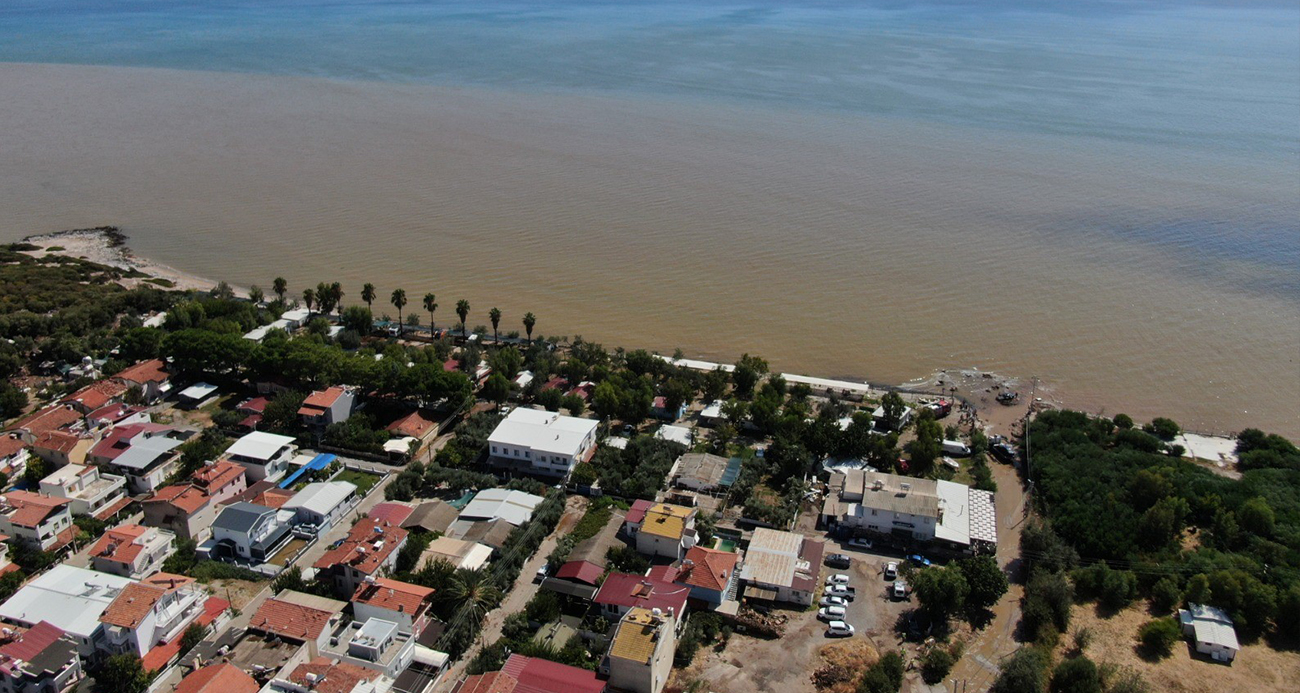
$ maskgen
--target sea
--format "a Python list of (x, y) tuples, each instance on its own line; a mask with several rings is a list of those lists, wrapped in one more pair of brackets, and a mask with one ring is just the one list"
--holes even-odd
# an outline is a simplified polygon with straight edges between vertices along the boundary
[(438, 298), (437, 325), (452, 324), (457, 299), (471, 301), (470, 326), (486, 324), (488, 308), (501, 308), (503, 330), (518, 330), (525, 311), (537, 314), (537, 332), (719, 361), (759, 353), (780, 371), (904, 384), (943, 369), (977, 369), (1038, 382), (1070, 406), (1101, 413), (1172, 417), (1191, 430), (1228, 433), (1251, 425), (1300, 438), (1300, 10), (1294, 0), (922, 0), (728, 1), (6, 0), (0, 4), (0, 240), (97, 225), (120, 225), (134, 251), (187, 272), (264, 289), (282, 275), (295, 293), (320, 281), (343, 282), (346, 303), (358, 301), (362, 282)]

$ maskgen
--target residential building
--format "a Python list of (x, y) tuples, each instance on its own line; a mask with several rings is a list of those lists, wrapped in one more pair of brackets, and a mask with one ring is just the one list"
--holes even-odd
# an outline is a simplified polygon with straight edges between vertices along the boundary
[(291, 511), (295, 514), (294, 520), (296, 524), (308, 525), (316, 531), (323, 533), (342, 519), (357, 502), (356, 487), (353, 483), (339, 481), (312, 482), (305, 486), (280, 507), (284, 510)]
[(831, 492), (824, 503), (820, 520), (830, 529), (898, 536), (911, 541), (939, 541), (960, 549), (969, 549), (977, 545), (996, 545), (997, 539), (993, 494), (949, 481), (924, 479), (853, 469), (833, 474), (830, 482)]
[(89, 553), (95, 570), (137, 580), (160, 571), (165, 560), (174, 551), (175, 535), (169, 531), (133, 524), (127, 524), (108, 529), (91, 548)]
[(202, 488), (191, 485), (170, 485), (162, 488), (141, 502), (144, 517), (142, 521), (145, 525), (169, 530), (180, 538), (201, 541), (207, 538), (211, 532), (211, 526), (216, 516), (217, 506)]
[(419, 559), (418, 565), (422, 566), (440, 560), (446, 561), (455, 567), (473, 570), (484, 567), (489, 561), (493, 553), (492, 547), (474, 542), (443, 536), (433, 540), (423, 552)]
[(466, 521), (456, 521), (449, 530), (448, 534), (456, 538), (489, 546), (498, 551), (504, 549), (507, 539), (516, 527), (504, 519), (470, 522)]
[(125, 491), (126, 481), (124, 477), (101, 472), (100, 467), (69, 464), (55, 471), (40, 481), (40, 491), (48, 496), (68, 499), (70, 512), (74, 515), (110, 516), (129, 504)]
[(747, 550), (739, 579), (744, 586), (746, 598), (790, 603), (806, 606), (811, 605), (818, 583), (824, 549), (824, 543), (794, 533), (759, 527), (754, 532)]
[(380, 577), (390, 574), (396, 563), (397, 556), (407, 539), (407, 531), (393, 525), (369, 518), (365, 518), (353, 526), (343, 542), (328, 551), (314, 563), (318, 580), (332, 584), (337, 594), (351, 596), (367, 577)]
[(191, 484), (202, 491), (210, 498), (210, 502), (220, 504), (237, 496), (248, 488), (246, 476), (242, 466), (226, 460), (220, 460), (202, 467), (191, 476)]
[(68, 500), (20, 490), (15, 490), (0, 495), (0, 532), (39, 549), (47, 551), (62, 547), (71, 540), (74, 532)]
[(44, 433), (55, 431), (64, 431), (79, 428), (82, 424), (82, 414), (70, 405), (55, 404), (36, 411), (11, 423), (6, 430), (14, 432), (26, 443), (30, 445), (36, 442), (37, 437)]
[(277, 637), (306, 645), (308, 657), (316, 657), (325, 646), (334, 629), (341, 621), (346, 603), (331, 599), (285, 589), (275, 596), (264, 601), (248, 622), (248, 629), (269, 637)]
[(93, 411), (85, 417), (88, 426), (91, 430), (100, 431), (104, 429), (141, 423), (149, 423), (151, 419), (148, 410), (143, 407), (119, 403), (107, 405)]
[(196, 669), (184, 677), (177, 686), (174, 693), (258, 693), (260, 685), (248, 674), (238, 667), (226, 662), (221, 662)]
[(30, 444), (31, 452), (55, 467), (71, 464), (80, 464), (84, 462), (87, 454), (93, 443), (92, 439), (64, 430), (54, 430), (43, 432), (36, 435)]
[(656, 396), (653, 401), (651, 413), (655, 418), (671, 421), (675, 421), (684, 417), (686, 412), (686, 403), (680, 403), (674, 408), (669, 406), (668, 399), (663, 396)]
[(362, 621), (380, 619), (396, 623), (399, 629), (420, 635), (431, 620), (430, 607), (434, 593), (433, 589), (378, 576), (371, 580), (365, 580), (352, 596), (351, 603), (355, 620)]
[(100, 616), (127, 586), (135, 583), (130, 579), (76, 567), (66, 564), (57, 564), (25, 585), (0, 606), (0, 619), (31, 628), (45, 620), (63, 631), (77, 643), (79, 653), (84, 657), (91, 657), (104, 636)]
[(422, 444), (439, 431), (439, 423), (438, 418), (417, 409), (393, 421), (386, 428), (394, 437), (413, 438)]
[(61, 402), (71, 406), (83, 414), (88, 414), (108, 405), (120, 403), (130, 387), (123, 382), (112, 378), (92, 383), (74, 393), (63, 398)]
[(346, 662), (337, 662), (325, 657), (318, 657), (306, 662), (297, 664), (284, 675), (273, 678), (262, 688), (262, 693), (388, 693), (393, 687), (393, 680), (377, 671)]
[[(670, 476), (672, 485), (678, 488), (705, 493), (720, 490), (729, 486), (734, 477), (724, 482), (729, 468), (732, 464), (730, 459), (706, 453), (688, 453), (679, 457)], [(734, 466), (739, 470), (739, 460)]]
[(284, 475), (296, 450), (293, 437), (256, 431), (243, 436), (228, 448), (225, 454), (227, 459), (242, 466), (250, 482), (263, 480), (276, 481)]
[(241, 430), (250, 432), (257, 430), (270, 399), (264, 396), (257, 396), (243, 401), (237, 405), (236, 411), (246, 416), (237, 426)]
[(200, 547), (200, 551), (214, 559), (245, 563), (259, 564), (265, 562), (289, 539), (295, 513), (289, 510), (268, 508), (245, 502), (240, 502), (223, 507), (212, 522), (212, 537)]
[(1240, 648), (1233, 621), (1225, 611), (1219, 608), (1201, 604), (1189, 603), (1188, 609), (1179, 609), (1178, 616), (1185, 635), (1192, 638), (1196, 651), (1218, 661), (1231, 663), (1235, 658)]
[(606, 693), (608, 684), (591, 671), (542, 659), (512, 653), (500, 671), (465, 677), (452, 689), (452, 693)]
[(131, 447), (133, 439), (143, 434), (171, 436), (181, 438), (188, 436), (169, 426), (147, 422), (116, 424), (111, 429), (105, 432), (100, 439), (90, 450), (87, 455), (87, 462), (99, 465), (108, 465), (115, 461), (121, 454)]
[(670, 614), (680, 622), (684, 620), (684, 615), (690, 591), (689, 587), (679, 585), (652, 577), (621, 573), (610, 573), (600, 587), (593, 600), (596, 604), (600, 605), (603, 615), (612, 618), (621, 618), (632, 608), (658, 609), (663, 612)]
[(636, 693), (660, 693), (671, 674), (676, 643), (675, 617), (658, 609), (632, 608), (621, 619), (611, 640), (602, 668), (609, 675), (609, 685), (612, 689)]
[(128, 447), (106, 464), (108, 469), (125, 477), (132, 493), (150, 493), (163, 486), (168, 478), (176, 471), (180, 455), (179, 447), (191, 436), (193, 432), (173, 430), (163, 431), (143, 431), (130, 438)]
[(303, 424), (309, 428), (322, 429), (331, 424), (347, 420), (352, 414), (356, 400), (355, 389), (347, 387), (333, 386), (324, 390), (311, 393), (305, 400), (298, 411), (298, 415)]
[(30, 455), (27, 445), (17, 433), (7, 433), (0, 436), (0, 470), (7, 478), (14, 479), (20, 477), (24, 472)]
[(531, 518), (533, 511), (545, 500), (540, 496), (526, 493), (521, 491), (502, 488), (480, 490), (474, 497), (460, 512), (458, 519), (464, 521), (485, 521), (502, 519), (515, 526), (523, 525)]
[(911, 407), (904, 407), (896, 424), (891, 429), (887, 424), (885, 411), (883, 406), (878, 406), (872, 413), (872, 418), (875, 424), (878, 429), (900, 430), (908, 424), (911, 420), (914, 412)]
[(113, 378), (140, 390), (142, 399), (147, 402), (153, 402), (167, 395), (171, 390), (170, 376), (166, 370), (166, 364), (159, 358), (138, 363), (116, 374)]
[(690, 598), (707, 603), (712, 608), (716, 608), (722, 604), (732, 592), (737, 580), (736, 569), (739, 557), (736, 553), (695, 546), (688, 550), (679, 568), (674, 583), (690, 586)]
[(136, 583), (126, 585), (98, 618), (104, 626), (104, 636), (99, 648), (108, 654), (132, 654), (143, 657), (155, 647), (180, 638), (184, 631), (202, 615), (208, 595), (196, 583), (192, 582), (171, 590), (155, 585)]
[(639, 517), (630, 512), (625, 523), (626, 530), (635, 540), (635, 544), (638, 552), (648, 556), (664, 557), (676, 561), (682, 558), (686, 550), (694, 546), (697, 540), (695, 525), (697, 509), (663, 503), (654, 503)]
[(516, 408), (509, 413), (488, 438), (490, 459), (495, 463), (553, 477), (566, 478), (576, 464), (588, 460), (595, 450), (597, 421), (566, 416), (556, 413), (523, 408)]
[(380, 618), (372, 618), (364, 620), (358, 619), (346, 624), (339, 624), (322, 652), (323, 656), (344, 663), (369, 669), (394, 679), (412, 663), (417, 645), (414, 635), (409, 630), (403, 631), (395, 622)]
[(665, 424), (659, 427), (654, 434), (655, 439), (678, 443), (688, 448), (693, 445), (694, 439), (694, 433), (692, 429), (688, 427)]
[[(375, 505), (367, 512), (367, 516), (378, 520), (406, 528), (404, 524), (414, 512), (415, 507), (412, 503), (399, 501), (384, 501)], [(453, 518), (455, 513), (453, 508)]]
[(82, 668), (75, 641), (53, 624), (43, 621), (28, 629), (20, 628), (5, 628), (0, 637), (0, 693), (58, 693), (69, 690), (82, 678)]

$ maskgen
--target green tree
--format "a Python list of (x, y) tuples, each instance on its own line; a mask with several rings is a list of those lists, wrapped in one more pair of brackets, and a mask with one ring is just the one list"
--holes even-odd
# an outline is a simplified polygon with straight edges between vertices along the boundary
[(1120, 413), (1114, 417), (1113, 422), (1118, 429), (1124, 430), (1131, 429), (1134, 425), (1134, 421), (1128, 414)]
[(368, 308), (373, 312), (373, 302), (377, 297), (376, 287), (371, 283), (367, 282), (363, 286), (361, 293), (362, 300), (366, 303)]
[(886, 430), (898, 430), (901, 426), (906, 406), (901, 397), (897, 392), (892, 391), (887, 393), (882, 397), (881, 404), (883, 411), (882, 427)]
[(393, 291), (390, 297), (390, 302), (398, 311), (399, 336), (403, 334), (404, 328), (402, 325), (402, 312), (407, 303), (406, 293), (404, 289), (398, 288)]
[(969, 586), (961, 570), (955, 565), (942, 567), (934, 566), (916, 572), (912, 579), (914, 592), (923, 610), (935, 618), (945, 620), (964, 609), (969, 591)]
[(501, 311), (496, 307), (490, 308), (489, 315), (490, 320), (493, 330), (493, 338), (494, 344), (499, 342), (498, 335), (499, 324), (502, 316)]
[(467, 317), (470, 311), (470, 303), (465, 299), (460, 299), (457, 303), (456, 308), (456, 312), (460, 320), (462, 329), (462, 337), (467, 339), (467, 331), (468, 327), (467, 322)]
[(316, 292), (312, 289), (309, 288), (304, 290), (302, 295), (303, 301), (310, 315), (317, 299)]
[(46, 477), (50, 472), (48, 464), (44, 459), (34, 456), (29, 456), (24, 470), (23, 479), (27, 486), (34, 488), (39, 486), (40, 480)]
[(511, 389), (511, 383), (502, 374), (494, 372), (489, 377), (483, 385), (481, 393), (484, 398), (499, 405), (508, 399)]
[(732, 379), (737, 396), (747, 400), (752, 395), (757, 384), (762, 377), (769, 370), (768, 363), (763, 359), (757, 356), (752, 356), (746, 353), (736, 363), (732, 375)]
[(896, 651), (890, 651), (881, 656), (877, 661), (868, 668), (859, 684), (858, 693), (897, 693), (901, 687), (904, 678), (905, 668), (902, 656)]
[(287, 292), (287, 281), (282, 277), (276, 277), (272, 282), (273, 291), (277, 296), (280, 302), (283, 303)]
[(264, 292), (258, 285), (252, 285), (249, 289), (248, 295), (250, 300), (255, 304), (261, 304), (264, 299)]
[(360, 335), (368, 335), (373, 329), (374, 321), (372, 312), (369, 308), (358, 305), (353, 305), (348, 307), (343, 311), (341, 320), (345, 328), (354, 332)]
[(1153, 612), (1161, 614), (1167, 614), (1180, 605), (1182, 598), (1182, 592), (1175, 580), (1170, 577), (1164, 577), (1157, 581), (1151, 588), (1151, 600)]
[(121, 654), (108, 657), (94, 674), (96, 689), (99, 693), (142, 693), (148, 688), (151, 678), (148, 672), (144, 671), (140, 658), (131, 654)]
[(1151, 655), (1157, 658), (1167, 657), (1172, 653), (1174, 644), (1180, 639), (1181, 635), (1177, 621), (1172, 618), (1161, 618), (1149, 621), (1140, 628), (1138, 638), (1145, 650)]
[(182, 655), (190, 651), (202, 641), (206, 635), (207, 631), (205, 627), (193, 622), (182, 634), (181, 645), (181, 651)]
[(1237, 518), (1241, 527), (1252, 534), (1263, 537), (1272, 537), (1275, 527), (1275, 515), (1273, 509), (1263, 497), (1256, 497), (1248, 500), (1242, 505), (1237, 513)]
[(1148, 424), (1143, 427), (1144, 431), (1164, 441), (1172, 441), (1181, 433), (1181, 429), (1177, 423), (1170, 419), (1162, 417), (1156, 417)]
[(423, 306), (430, 316), (430, 330), (432, 335), (434, 327), (434, 316), (438, 305), (435, 294), (431, 292), (424, 294), (423, 301)]
[(1034, 647), (1021, 647), (1003, 665), (998, 676), (990, 690), (993, 693), (1038, 693), (1043, 692), (1048, 679), (1047, 672), (1050, 661), (1049, 655), (1041, 649)]
[(916, 425), (916, 439), (911, 442), (908, 448), (910, 455), (909, 472), (916, 475), (924, 475), (932, 468), (936, 459), (940, 456), (942, 449), (942, 428), (927, 409), (918, 417)]
[(0, 381), (0, 420), (19, 416), (28, 404), (28, 397), (24, 392), (6, 381)]
[(501, 598), (500, 592), (492, 585), (487, 572), (481, 569), (476, 570), (458, 569), (452, 577), (445, 592), (446, 597), (455, 608), (463, 611), (476, 621), (494, 607)]
[(957, 564), (969, 588), (966, 606), (981, 609), (992, 608), (1006, 593), (1009, 587), (1007, 577), (998, 566), (996, 559), (992, 556), (984, 555), (962, 560)]
[(956, 660), (947, 648), (940, 646), (933, 646), (921, 659), (922, 678), (927, 684), (934, 685), (943, 681), (951, 670)]
[(1102, 693), (1102, 682), (1097, 666), (1085, 656), (1080, 656), (1064, 660), (1057, 666), (1052, 675), (1050, 686), (1051, 693)]
[(522, 320), (526, 332), (528, 343), (531, 347), (532, 341), (532, 335), (537, 320), (532, 312), (526, 312)]

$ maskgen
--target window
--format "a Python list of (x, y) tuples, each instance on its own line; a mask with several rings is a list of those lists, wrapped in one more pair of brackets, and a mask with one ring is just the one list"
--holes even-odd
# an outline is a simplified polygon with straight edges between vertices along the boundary
[(495, 454), (498, 452), (497, 446), (493, 445), (491, 448), (492, 453)]

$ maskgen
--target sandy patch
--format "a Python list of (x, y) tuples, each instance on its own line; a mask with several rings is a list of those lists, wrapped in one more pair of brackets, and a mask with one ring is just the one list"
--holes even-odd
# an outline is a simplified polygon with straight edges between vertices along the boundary
[[(134, 270), (148, 276), (121, 279), (121, 283), (129, 288), (141, 285), (148, 285), (185, 290), (207, 291), (215, 287), (218, 282), (181, 271), (135, 254), (125, 243), (126, 237), (113, 227), (101, 227), (90, 229), (79, 229), (24, 237), (23, 242), (38, 246), (40, 250), (29, 251), (31, 256), (59, 255), (82, 259), (128, 271)], [(236, 292), (243, 294), (242, 289), (236, 288)], [(162, 280), (152, 282), (148, 279)]]

